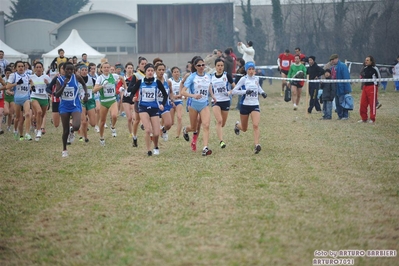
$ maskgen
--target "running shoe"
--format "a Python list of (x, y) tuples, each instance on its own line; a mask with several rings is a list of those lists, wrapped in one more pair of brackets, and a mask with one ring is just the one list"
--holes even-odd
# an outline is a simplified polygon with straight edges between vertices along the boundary
[(25, 140), (31, 141), (32, 139), (31, 135), (27, 133), (25, 135)]
[(45, 128), (41, 128), (41, 131), (43, 135), (46, 133), (46, 132)]
[(105, 146), (105, 140), (104, 139), (100, 139), (100, 144), (101, 146)]
[(74, 142), (75, 138), (75, 133), (71, 132), (72, 133), (69, 133), (67, 142), (71, 143)]
[(80, 137), (79, 140), (79, 142), (83, 142), (84, 141), (83, 137)]
[(297, 109), (297, 105), (295, 103), (293, 106), (293, 110), (296, 111)]
[(202, 156), (207, 156), (212, 154), (212, 150), (211, 150), (206, 147), (205, 146), (202, 152)]
[(379, 103), (376, 108), (379, 109), (383, 106), (381, 105), (383, 104)]
[(7, 129), (8, 132), (11, 132), (11, 126), (8, 126)]
[(35, 141), (39, 141), (42, 135), (42, 131), (40, 130), (38, 130), (35, 138)]
[(0, 129), (0, 135), (5, 133), (4, 132), (4, 131)]
[(147, 154), (148, 156), (152, 156), (152, 151), (148, 151)]
[(260, 144), (257, 144), (255, 147), (254, 152), (255, 150), (255, 154), (257, 154), (261, 151), (261, 147)]
[(23, 141), (24, 139), (23, 135), (22, 137), (21, 135), (19, 138), (20, 141)]
[(125, 112), (121, 112), (120, 116), (122, 117), (126, 117), (126, 113)]
[(19, 139), (18, 132), (19, 131), (14, 131), (14, 139), (17, 140)]
[(162, 137), (164, 141), (168, 141), (168, 135), (167, 131), (166, 131), (162, 133)]
[(138, 137), (134, 138), (133, 136), (133, 147), (138, 147), (137, 138)]
[(157, 148), (153, 149), (153, 154), (155, 155), (159, 155), (160, 154), (159, 149), (160, 148)]
[(86, 138), (85, 141), (85, 143), (88, 143), (89, 141), (90, 140)]
[(99, 127), (97, 124), (95, 127), (95, 130), (98, 134), (100, 132)]
[(186, 127), (183, 127), (183, 135), (184, 139), (188, 142), (190, 139), (188, 133), (186, 131)]
[(62, 156), (63, 158), (68, 157), (68, 152), (69, 151), (65, 150), (63, 151), (62, 152)]
[(192, 151), (196, 151), (196, 142), (192, 141), (191, 143), (191, 147)]
[(112, 137), (116, 137), (117, 136), (116, 129), (111, 127)]
[(104, 128), (108, 128), (107, 124), (105, 122), (104, 127)]
[(140, 127), (143, 131), (144, 129), (144, 125), (142, 124), (141, 123)]
[(234, 129), (234, 133), (237, 135), (241, 134), (240, 133), (240, 131), (238, 127), (239, 121), (236, 121)]
[(220, 141), (220, 146), (222, 149), (226, 147), (226, 145), (224, 141)]

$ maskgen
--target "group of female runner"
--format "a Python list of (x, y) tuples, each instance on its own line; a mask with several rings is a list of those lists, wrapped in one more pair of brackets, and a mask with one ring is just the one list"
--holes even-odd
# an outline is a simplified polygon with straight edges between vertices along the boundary
[[(160, 155), (158, 140), (161, 133), (164, 140), (168, 140), (168, 130), (173, 126), (177, 115), (176, 139), (180, 137), (181, 131), (185, 140), (190, 141), (189, 132), (193, 132), (191, 146), (192, 151), (196, 150), (198, 136), (201, 129), (203, 143), (202, 156), (212, 155), (212, 151), (209, 147), (209, 131), (211, 115), (208, 101), (211, 99), (212, 110), (216, 121), (216, 130), (221, 148), (225, 148), (227, 144), (223, 138), (223, 127), (225, 126), (230, 108), (231, 95), (241, 95), (240, 121), (235, 122), (234, 132), (238, 135), (242, 131), (247, 131), (249, 116), (252, 120), (254, 135), (254, 150), (256, 154), (260, 152), (261, 148), (259, 141), (259, 123), (260, 119), (259, 96), (267, 97), (259, 84), (259, 79), (255, 75), (255, 66), (253, 62), (246, 62), (245, 67), (246, 74), (235, 84), (233, 77), (224, 71), (224, 62), (221, 58), (215, 61), (216, 72), (212, 75), (205, 73), (205, 63), (201, 57), (197, 56), (191, 60), (191, 72), (182, 77), (179, 68), (174, 66), (171, 70), (173, 76), (169, 78), (165, 75), (166, 67), (160, 58), (150, 63), (143, 57), (139, 58), (137, 71), (133, 72), (134, 66), (130, 62), (125, 65), (125, 76), (120, 76), (110, 72), (110, 64), (106, 62), (101, 64), (101, 75), (93, 76), (88, 73), (90, 66), (83, 65), (77, 68), (69, 62), (61, 64), (59, 68), (59, 74), (52, 80), (44, 74), (41, 62), (34, 65), (35, 74), (30, 76), (23, 72), (23, 64), (16, 62), (16, 71), (9, 75), (6, 85), (0, 88), (5, 88), (9, 94), (14, 93), (16, 115), (14, 123), (18, 125), (19, 134), (22, 139), (31, 139), (29, 134), (31, 105), (36, 121), (36, 139), (40, 139), (42, 132), (42, 125), (48, 105), (47, 93), (51, 93), (53, 105), (53, 114), (58, 112), (63, 127), (62, 142), (63, 146), (62, 157), (68, 157), (67, 144), (73, 141), (75, 132), (79, 130), (83, 140), (88, 143), (87, 128), (89, 122), (93, 127), (97, 124), (95, 120), (96, 94), (99, 94), (99, 125), (100, 145), (105, 146), (104, 130), (106, 120), (109, 112), (111, 123), (110, 127), (112, 136), (117, 137), (116, 124), (118, 116), (118, 108), (115, 95), (120, 95), (123, 108), (127, 116), (127, 125), (134, 147), (138, 147), (137, 136), (137, 131), (140, 121), (145, 132), (145, 145), (148, 156)], [(182, 127), (183, 103), (183, 98), (187, 98), (187, 107), (190, 122), (189, 126)], [(24, 120), (26, 133), (23, 137), (23, 124)], [(53, 116), (53, 124), (58, 121)]]

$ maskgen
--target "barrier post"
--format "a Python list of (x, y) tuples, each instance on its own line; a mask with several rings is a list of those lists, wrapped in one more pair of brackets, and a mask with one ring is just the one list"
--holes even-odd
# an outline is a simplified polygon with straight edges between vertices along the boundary
[(305, 105), (306, 109), (305, 107), (306, 116), (308, 117), (309, 115), (308, 111), (309, 105), (309, 75), (307, 75), (306, 80), (306, 101)]

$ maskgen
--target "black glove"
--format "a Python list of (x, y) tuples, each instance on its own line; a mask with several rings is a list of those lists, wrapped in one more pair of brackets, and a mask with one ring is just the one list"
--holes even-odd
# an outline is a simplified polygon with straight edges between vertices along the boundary
[(36, 86), (31, 86), (31, 90), (34, 92), (36, 92), (35, 87)]
[(19, 85), (24, 83), (22, 78), (20, 78), (17, 83)]
[(264, 92), (260, 95), (264, 98), (267, 98), (267, 94)]
[(249, 95), (253, 93), (255, 91), (251, 90), (246, 90), (246, 95)]

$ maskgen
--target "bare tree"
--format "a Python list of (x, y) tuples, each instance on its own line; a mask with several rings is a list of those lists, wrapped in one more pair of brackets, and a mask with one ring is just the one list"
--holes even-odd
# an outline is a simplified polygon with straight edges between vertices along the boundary
[(398, 45), (399, 43), (399, 37), (397, 33), (397, 25), (399, 25), (399, 18), (397, 15), (399, 11), (399, 2), (396, 0), (383, 0), (380, 4), (378, 9), (381, 10), (381, 14), (376, 22), (374, 32), (374, 42), (372, 47), (370, 50), (371, 54), (375, 56), (376, 60), (381, 63), (390, 64), (394, 61), (399, 53)]

